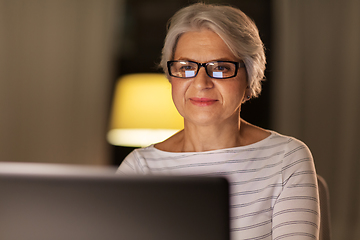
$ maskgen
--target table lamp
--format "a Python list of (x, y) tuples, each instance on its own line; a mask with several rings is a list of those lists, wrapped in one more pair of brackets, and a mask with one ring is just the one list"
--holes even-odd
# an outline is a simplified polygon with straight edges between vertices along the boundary
[(116, 84), (110, 122), (110, 128), (107, 137), (108, 142), (113, 145), (132, 147), (143, 147), (154, 143), (161, 142), (183, 128), (183, 119), (174, 106), (171, 96), (171, 86), (164, 74), (151, 73), (131, 74), (121, 77)]

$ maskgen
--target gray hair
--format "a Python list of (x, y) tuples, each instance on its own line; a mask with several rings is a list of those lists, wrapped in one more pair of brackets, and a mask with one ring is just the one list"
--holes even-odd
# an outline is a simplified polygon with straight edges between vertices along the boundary
[(190, 31), (198, 31), (204, 29), (208, 29), (218, 34), (229, 48), (236, 58), (243, 61), (246, 67), (248, 85), (251, 91), (251, 97), (257, 97), (261, 91), (261, 83), (264, 79), (264, 73), (266, 62), (264, 46), (260, 38), (258, 30), (254, 22), (240, 10), (232, 7), (201, 3), (197, 3), (179, 10), (169, 21), (167, 34), (162, 52), (162, 56), (160, 64), (169, 79), (170, 79), (167, 68), (167, 61), (173, 60), (177, 43), (181, 35)]

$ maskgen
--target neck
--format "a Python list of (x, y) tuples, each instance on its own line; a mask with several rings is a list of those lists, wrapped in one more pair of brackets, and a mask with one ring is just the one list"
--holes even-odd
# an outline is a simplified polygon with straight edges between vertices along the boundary
[(233, 147), (244, 146), (255, 143), (264, 139), (272, 133), (270, 132), (252, 125), (241, 119), (239, 119), (238, 125), (234, 124), (230, 125), (221, 125), (221, 128), (214, 126), (202, 126), (192, 125), (188, 123), (185, 123), (185, 128), (181, 131), (163, 142), (156, 144), (156, 148), (164, 151), (173, 152), (201, 152), (213, 150), (229, 148)]
[(238, 118), (237, 122), (232, 124), (227, 124), (204, 126), (200, 126), (185, 122), (185, 129), (184, 127), (182, 142), (181, 147), (182, 147), (181, 151), (188, 152), (197, 152), (228, 148), (234, 147), (241, 146), (241, 139), (240, 134), (241, 120), (242, 119)]

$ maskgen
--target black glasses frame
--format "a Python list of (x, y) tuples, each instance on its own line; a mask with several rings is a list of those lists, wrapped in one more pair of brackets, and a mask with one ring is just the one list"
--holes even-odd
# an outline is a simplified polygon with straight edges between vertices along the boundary
[[(178, 60), (174, 60), (172, 61), (168, 61), (167, 64), (168, 72), (170, 76), (178, 78), (182, 78), (186, 79), (188, 78), (192, 78), (196, 77), (201, 67), (204, 67), (205, 69), (206, 74), (211, 78), (218, 79), (225, 79), (232, 78), (236, 76), (239, 68), (245, 67), (245, 65), (243, 61), (238, 62), (232, 61), (213, 61), (205, 63), (199, 63), (194, 61)], [(208, 73), (207, 66), (212, 63), (222, 63), (220, 62), (233, 63), (235, 66), (235, 70), (234, 75), (228, 77), (220, 78), (214, 77), (212, 76)], [(173, 75), (171, 71), (171, 64), (177, 62), (188, 62), (197, 64), (198, 67), (196, 72), (194, 76), (190, 77), (182, 77), (174, 75)]]

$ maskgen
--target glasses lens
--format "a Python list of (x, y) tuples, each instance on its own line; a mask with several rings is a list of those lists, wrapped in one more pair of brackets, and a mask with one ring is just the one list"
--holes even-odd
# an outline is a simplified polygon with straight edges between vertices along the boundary
[[(213, 78), (221, 79), (234, 77), (237, 73), (237, 63), (233, 62), (225, 61), (215, 61), (204, 64), (201, 64), (200, 66), (204, 66), (208, 75)], [(169, 74), (174, 77), (185, 78), (192, 78), (196, 76), (199, 71), (199, 64), (195, 62), (187, 61), (169, 61), (168, 66)]]
[(169, 64), (169, 72), (171, 76), (173, 76), (183, 78), (191, 78), (197, 75), (198, 66), (196, 63), (187, 61), (174, 61)]
[(220, 61), (216, 62), (211, 62), (207, 64), (206, 68), (208, 75), (214, 78), (227, 78), (234, 77), (236, 74), (236, 63), (230, 62), (225, 62)]

